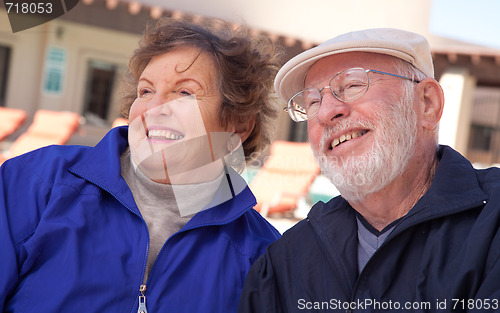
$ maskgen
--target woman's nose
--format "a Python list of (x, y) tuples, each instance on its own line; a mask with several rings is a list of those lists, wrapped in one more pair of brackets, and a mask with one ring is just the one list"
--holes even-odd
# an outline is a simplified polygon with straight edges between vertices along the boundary
[(175, 101), (175, 98), (171, 96), (161, 96), (163, 95), (157, 93), (154, 96), (150, 101), (148, 101), (147, 109), (147, 113), (153, 115), (153, 114), (158, 115), (170, 115), (172, 114), (172, 110), (171, 106), (173, 101)]

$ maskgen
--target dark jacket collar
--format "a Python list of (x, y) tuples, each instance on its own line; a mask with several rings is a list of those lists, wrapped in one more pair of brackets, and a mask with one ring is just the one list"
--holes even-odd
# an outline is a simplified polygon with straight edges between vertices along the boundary
[(448, 146), (440, 146), (437, 155), (439, 163), (430, 188), (411, 210), (407, 215), (406, 219), (406, 223), (412, 223), (457, 213), (480, 205), (489, 198), (487, 194), (482, 190), (477, 177), (477, 172), (468, 160), (455, 150)]
[[(476, 174), (476, 170), (472, 167), (471, 163), (455, 150), (447, 146), (440, 146), (437, 152), (439, 163), (430, 188), (412, 209), (407, 216), (418, 216), (418, 220), (451, 214), (473, 207), (487, 200), (487, 196), (480, 186)], [(345, 199), (340, 196), (329, 201), (327, 206), (319, 205), (315, 205), (308, 215), (310, 219), (321, 221), (328, 210), (343, 210), (348, 208), (352, 209)]]
[[(131, 192), (125, 181), (121, 175), (120, 157), (122, 153), (128, 146), (128, 126), (111, 129), (100, 142), (93, 148), (86, 151), (80, 160), (73, 165), (69, 170), (73, 173), (107, 191), (130, 210), (139, 215), (139, 211), (136, 205)], [(249, 189), (242, 177), (231, 169), (229, 169), (228, 174), (230, 178), (225, 177), (221, 185), (216, 194), (213, 207), (202, 211), (195, 215), (186, 226), (193, 228), (201, 225), (222, 224), (230, 222), (243, 214), (254, 206), (256, 202), (255, 198)], [(217, 200), (231, 193), (231, 189), (235, 191), (234, 196), (228, 200), (221, 203)]]
[[(440, 146), (437, 155), (440, 161), (430, 188), (390, 234), (387, 241), (409, 227), (428, 220), (470, 209), (482, 204), (487, 198), (486, 193), (482, 190), (477, 177), (477, 172), (467, 160), (452, 148), (445, 146)], [(308, 220), (325, 247), (325, 251), (336, 264), (344, 264), (338, 274), (346, 284), (347, 290), (351, 290), (355, 283), (354, 279), (358, 274), (355, 260), (357, 259), (357, 236), (356, 213), (346, 200), (339, 196), (326, 203), (320, 202), (314, 205), (308, 215)]]

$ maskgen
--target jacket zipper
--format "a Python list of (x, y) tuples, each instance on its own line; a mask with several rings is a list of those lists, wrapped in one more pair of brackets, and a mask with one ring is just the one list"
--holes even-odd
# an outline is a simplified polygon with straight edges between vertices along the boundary
[[(208, 223), (192, 226), (188, 228), (182, 229), (172, 235), (171, 237), (184, 232), (194, 229), (205, 227), (213, 226), (226, 225), (234, 221), (240, 217), (255, 206), (255, 203), (248, 207), (236, 216), (228, 220), (223, 223)], [(147, 230), (147, 225), (143, 218), (126, 205), (113, 193), (99, 184), (90, 179), (86, 178), (75, 172), (70, 169), (69, 171), (74, 174), (84, 179), (93, 184), (112, 195), (114, 198), (124, 206), (132, 213), (139, 217), (143, 222)], [(142, 283), (139, 288), (140, 294), (138, 298), (138, 313), (148, 313), (146, 305), (146, 296), (145, 298), (146, 284)], [(160, 255), (167, 243), (170, 238), (169, 237), (160, 250), (158, 256)], [(146, 259), (149, 252), (149, 239), (148, 242), (146, 252)], [(231, 185), (231, 191), (233, 195), (233, 199), (235, 197), (234, 192)], [(151, 269), (151, 273), (156, 263), (156, 259)], [(144, 278), (145, 268), (144, 266), (142, 278), (143, 276)], [(148, 231), (148, 238), (149, 236), (149, 229)]]
[[(159, 257), (167, 243), (172, 237), (184, 232), (199, 228), (206, 227), (222, 225), (226, 225), (232, 222), (245, 213), (243, 213), (223, 223), (210, 223), (202, 224), (183, 229), (175, 233), (169, 238), (167, 240), (162, 247), (159, 252), (157, 258)], [(148, 313), (146, 303), (146, 299), (145, 292), (147, 286), (143, 283), (139, 288), (140, 294), (138, 298), (138, 309), (137, 313)], [(150, 274), (152, 273), (156, 263), (156, 259), (151, 269)], [(247, 208), (244, 212), (248, 212)]]
[(140, 293), (139, 298), (138, 313), (148, 313), (146, 305), (146, 298), (144, 292), (145, 294), (146, 289), (146, 285), (144, 284), (142, 284), (139, 289)]
[[(145, 264), (147, 263), (147, 256), (149, 253), (149, 231), (146, 223), (140, 214), (138, 214), (135, 212), (128, 206), (124, 203), (113, 193), (99, 184), (94, 181), (84, 177), (70, 169), (69, 170), (70, 172), (79, 177), (93, 184), (110, 194), (128, 210), (133, 214), (139, 217), (142, 221), (146, 228), (148, 235), (148, 239), (147, 243), (146, 250)], [(148, 313), (146, 305), (146, 299), (145, 294), (146, 288), (146, 284), (142, 283), (139, 288), (140, 294), (138, 300), (139, 304), (137, 313)], [(142, 278), (141, 283), (144, 279), (145, 271), (146, 265), (145, 265), (142, 272)]]

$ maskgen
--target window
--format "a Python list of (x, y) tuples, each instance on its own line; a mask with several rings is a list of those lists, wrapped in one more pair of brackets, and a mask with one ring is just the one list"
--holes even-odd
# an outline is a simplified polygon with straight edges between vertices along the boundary
[(298, 123), (294, 122), (291, 122), (290, 124), (289, 137), (289, 141), (298, 142), (306, 142), (308, 141), (307, 122)]
[(488, 151), (491, 149), (491, 145), (493, 134), (495, 130), (493, 127), (481, 125), (473, 124), (471, 127), (470, 139), (469, 144), (469, 149), (479, 150), (484, 151)]
[(492, 87), (486, 87), (478, 86), (475, 91), (473, 106), (471, 113), (471, 121), (467, 157), (474, 163), (491, 164), (500, 162), (500, 88)]
[(0, 44), (0, 106), (5, 106), (6, 91), (10, 58), (11, 48), (6, 46), (1, 46)]
[(84, 114), (88, 121), (92, 123), (97, 123), (107, 121), (111, 105), (111, 98), (113, 91), (114, 82), (117, 70), (117, 66), (113, 64), (99, 61), (92, 60), (88, 62), (87, 79), (87, 84), (85, 94), (85, 105)]

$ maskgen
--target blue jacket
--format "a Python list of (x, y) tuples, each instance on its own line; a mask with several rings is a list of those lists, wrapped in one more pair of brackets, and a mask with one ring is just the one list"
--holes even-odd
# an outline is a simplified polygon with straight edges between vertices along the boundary
[(500, 312), (500, 169), (477, 170), (465, 159), (450, 147), (441, 147), (438, 153), (440, 162), (431, 186), (427, 192), (399, 223), (368, 262), (359, 275), (357, 267), (357, 250), (358, 244), (355, 211), (343, 198), (337, 197), (326, 203), (319, 203), (313, 207), (306, 220), (302, 221), (269, 246), (265, 254), (259, 258), (251, 268), (244, 287), (239, 309), (239, 313), (321, 312)]
[[(95, 148), (78, 146), (50, 146), (4, 162), (0, 170), (0, 312), (137, 312), (140, 292), (147, 259), (149, 237), (147, 227), (135, 203), (131, 192), (120, 172), (120, 154), (127, 146), (127, 127), (111, 130)], [(255, 198), (247, 187), (234, 198), (212, 208), (199, 212), (177, 233), (168, 239), (158, 256), (146, 284), (145, 299), (149, 312), (236, 312), (239, 297), (247, 271), (268, 244), (278, 238), (279, 233), (254, 210)]]

